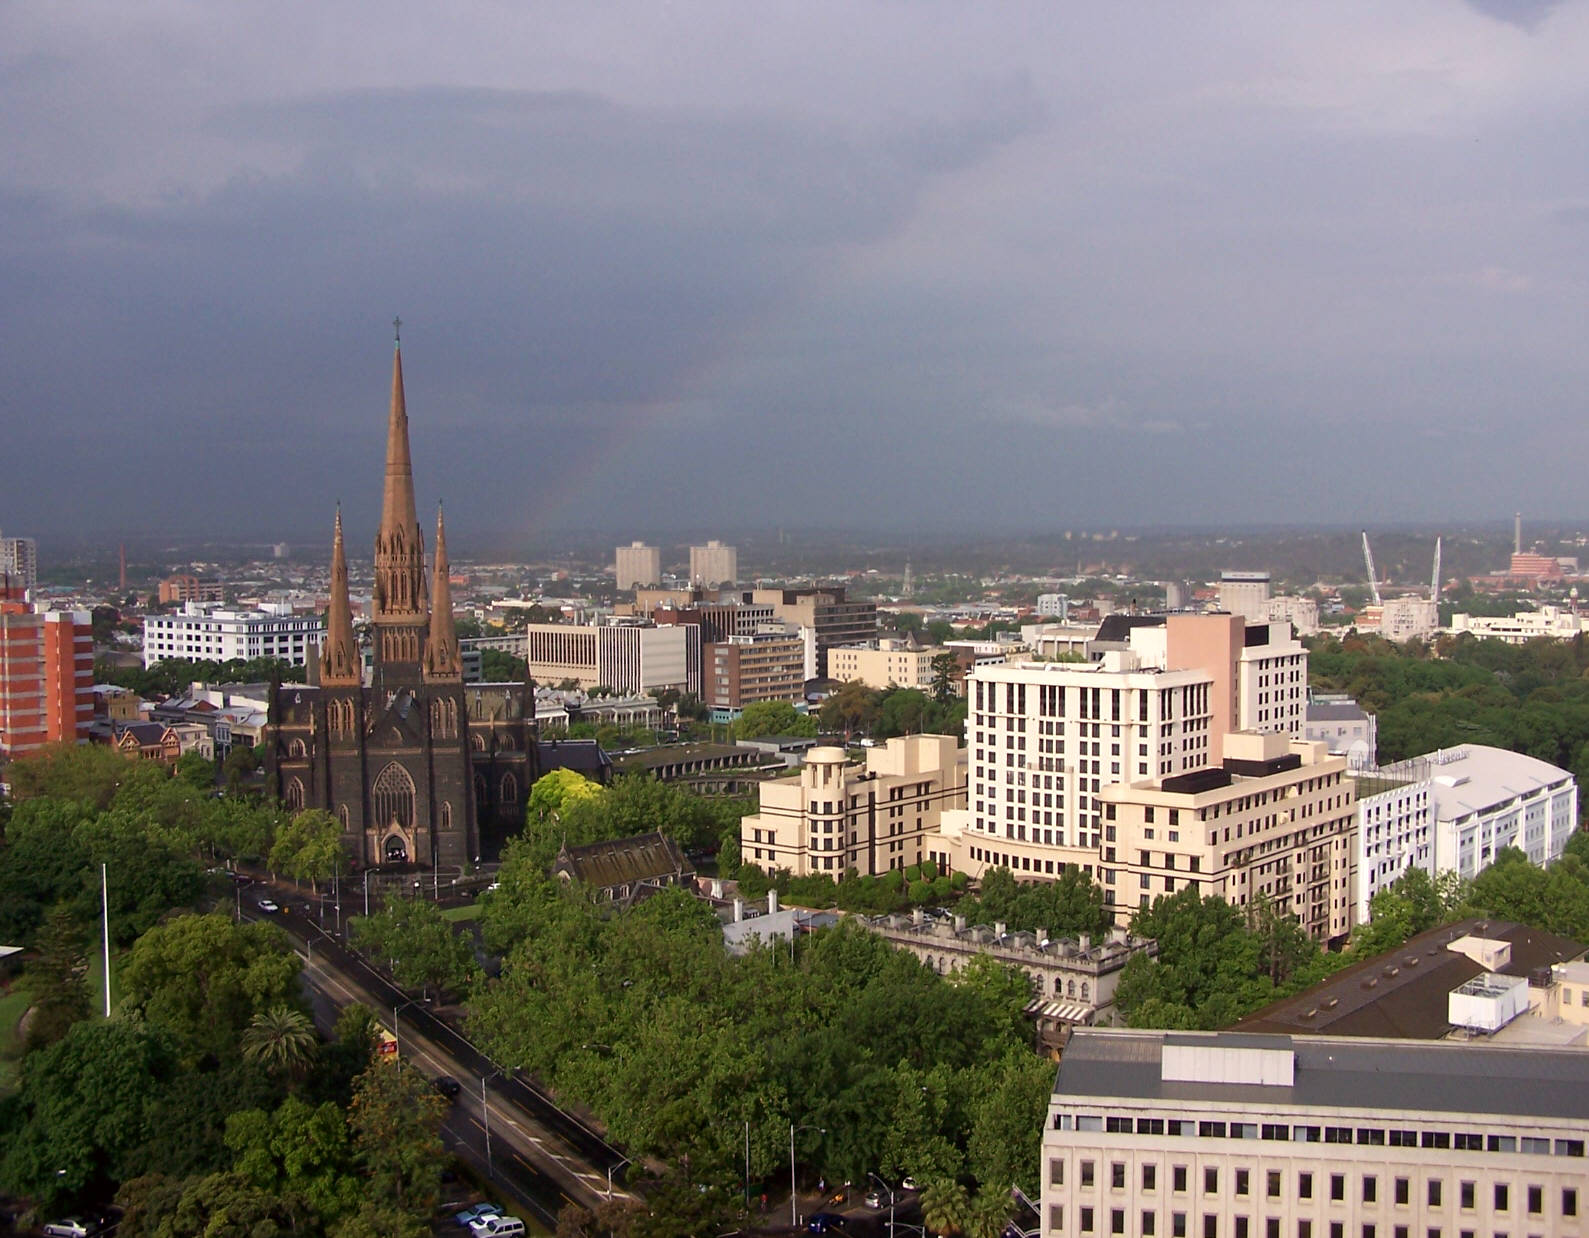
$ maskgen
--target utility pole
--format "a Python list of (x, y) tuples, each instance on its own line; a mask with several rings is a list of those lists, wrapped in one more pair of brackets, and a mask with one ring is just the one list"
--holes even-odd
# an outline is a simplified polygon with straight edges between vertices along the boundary
[(108, 926), (108, 873), (106, 864), (102, 862), (102, 928), (104, 987), (104, 1015), (107, 1020), (111, 1015), (111, 989), (110, 948)]

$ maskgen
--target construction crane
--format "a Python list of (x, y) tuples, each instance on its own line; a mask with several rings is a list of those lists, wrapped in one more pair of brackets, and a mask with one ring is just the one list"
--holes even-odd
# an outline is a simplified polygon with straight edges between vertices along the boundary
[(1373, 603), (1377, 605), (1383, 605), (1377, 582), (1377, 574), (1367, 533), (1365, 529), (1362, 534), (1363, 551)]
[(1441, 589), (1441, 562), (1442, 540), (1438, 535), (1434, 555), (1431, 600), (1438, 603), (1440, 599)]

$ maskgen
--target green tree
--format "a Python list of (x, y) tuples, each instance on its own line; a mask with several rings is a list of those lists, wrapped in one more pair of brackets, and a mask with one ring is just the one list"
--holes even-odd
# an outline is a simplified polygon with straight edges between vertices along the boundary
[(240, 1038), (240, 1049), (244, 1060), (258, 1064), (269, 1070), (296, 1078), (306, 1070), (314, 1059), (318, 1038), (308, 1017), (301, 1011), (282, 1004), (255, 1014)]
[(797, 711), (791, 703), (778, 701), (762, 701), (747, 705), (731, 727), (734, 739), (753, 739), (776, 735), (815, 737), (817, 733), (815, 720)]
[(970, 1219), (970, 1200), (965, 1187), (954, 1179), (940, 1179), (924, 1183), (921, 1195), (923, 1223), (930, 1232), (943, 1238), (963, 1233)]
[(446, 1105), (427, 1079), (403, 1063), (376, 1062), (356, 1079), (348, 1116), (356, 1155), (368, 1179), (369, 1198), (392, 1203), (400, 1210), (421, 1217), (437, 1202), (444, 1151), (439, 1135)]
[(532, 786), (528, 801), (528, 810), (533, 820), (544, 821), (553, 816), (560, 815), (565, 807), (586, 801), (600, 801), (604, 794), (604, 788), (573, 770), (564, 768), (551, 771), (541, 776)]
[(161, 1028), (122, 1021), (82, 1021), (73, 1025), (62, 1040), (28, 1056), (23, 1064), (20, 1090), (10, 1104), (3, 1158), (0, 1162), (0, 1189), (35, 1199), (48, 1210), (91, 1191), (101, 1191), (128, 1175), (129, 1158), (147, 1136), (151, 1107), (176, 1070), (177, 1060), (170, 1038)]
[(206, 758), (195, 749), (181, 755), (174, 768), (174, 777), (194, 789), (206, 792), (213, 790), (215, 786), (217, 768), (215, 762)]
[(841, 732), (847, 737), (857, 733), (864, 734), (874, 731), (880, 716), (882, 694), (860, 681), (850, 681), (843, 684), (823, 702), (820, 713), (822, 728), (830, 732)]
[(946, 703), (956, 695), (957, 690), (956, 686), (961, 678), (961, 670), (956, 653), (946, 651), (934, 656), (931, 662), (932, 676), (932, 696), (941, 704)]
[(356, 946), (390, 962), (393, 977), (403, 988), (458, 992), (466, 987), (476, 972), (470, 937), (447, 921), (436, 904), (419, 899), (397, 899), (372, 916), (354, 918), (350, 923), (350, 938)]
[(317, 890), (319, 882), (346, 871), (346, 853), (342, 845), (340, 822), (329, 813), (320, 809), (310, 809), (298, 813), (277, 830), (268, 863), (272, 871), (283, 873), (297, 880), (310, 880), (313, 889)]
[(38, 939), (36, 960), (27, 968), (27, 984), (32, 1000), (32, 1011), (28, 1025), (27, 1042), (30, 1049), (44, 1047), (61, 1039), (73, 1024), (88, 1017), (92, 1010), (86, 982), (87, 956), (82, 929), (65, 907), (56, 907), (47, 914)]
[(240, 1035), (257, 1013), (295, 1002), (301, 962), (278, 927), (264, 923), (235, 924), (225, 916), (185, 914), (148, 930), (133, 946), (121, 974), (124, 1008), (151, 1023), (167, 1027), (195, 1056), (208, 1052), (224, 1058), (238, 1054)]

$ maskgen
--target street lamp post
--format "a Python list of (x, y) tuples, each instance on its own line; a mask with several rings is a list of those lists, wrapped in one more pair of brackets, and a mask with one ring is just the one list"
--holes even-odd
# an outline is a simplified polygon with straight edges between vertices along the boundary
[(790, 1162), (791, 1184), (791, 1225), (798, 1226), (796, 1172), (795, 1151), (795, 1136), (797, 1132), (809, 1129), (814, 1129), (825, 1135), (825, 1128), (808, 1125), (797, 1126), (791, 1121), (790, 1126)]
[(888, 1192), (889, 1200), (889, 1236), (893, 1238), (895, 1231), (895, 1191), (891, 1186), (875, 1173), (868, 1171), (868, 1177)]
[(609, 1201), (613, 1195), (613, 1179), (615, 1171), (621, 1168), (630, 1162), (632, 1158), (626, 1157), (613, 1165), (610, 1165), (607, 1169), (607, 1190), (606, 1197)]
[(485, 1153), (487, 1164), (488, 1179), (494, 1180), (494, 1172), (492, 1162), (489, 1121), (489, 1111), (487, 1095), (487, 1076), (481, 1075), (481, 1100), (482, 1124), (484, 1129)]

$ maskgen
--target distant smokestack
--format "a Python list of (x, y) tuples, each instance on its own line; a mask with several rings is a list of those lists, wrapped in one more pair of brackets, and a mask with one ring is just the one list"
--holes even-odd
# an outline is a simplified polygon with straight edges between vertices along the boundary
[(1518, 554), (1522, 554), (1522, 534), (1521, 513), (1514, 513), (1514, 553)]

